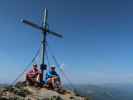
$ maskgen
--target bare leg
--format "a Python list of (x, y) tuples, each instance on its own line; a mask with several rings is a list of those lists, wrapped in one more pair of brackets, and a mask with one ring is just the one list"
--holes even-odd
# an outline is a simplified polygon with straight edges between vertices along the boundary
[(40, 80), (40, 74), (38, 74), (36, 78), (36, 81), (39, 82)]
[(52, 78), (52, 87), (55, 88), (55, 80), (56, 79)]

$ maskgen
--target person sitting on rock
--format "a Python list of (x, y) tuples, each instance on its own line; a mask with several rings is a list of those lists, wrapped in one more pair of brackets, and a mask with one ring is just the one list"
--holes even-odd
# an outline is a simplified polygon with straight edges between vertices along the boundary
[(26, 74), (26, 82), (28, 82), (28, 84), (33, 85), (35, 84), (33, 83), (39, 83), (40, 79), (41, 71), (36, 67), (38, 67), (37, 64), (34, 64), (31, 70), (27, 72), (29, 73)]
[(50, 69), (46, 74), (46, 79), (45, 77), (46, 81), (46, 85), (47, 84), (49, 88), (53, 89), (58, 88), (60, 88), (61, 84), (60, 77), (57, 73), (55, 69), (55, 66), (51, 66)]

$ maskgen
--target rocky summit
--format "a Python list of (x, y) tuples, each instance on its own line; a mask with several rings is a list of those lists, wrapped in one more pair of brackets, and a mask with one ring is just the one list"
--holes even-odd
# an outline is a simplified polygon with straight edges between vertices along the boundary
[(0, 88), (0, 100), (90, 100), (85, 98), (85, 97), (80, 96), (73, 92), (69, 90), (63, 90), (62, 92), (55, 90), (49, 90), (48, 88), (44, 87), (27, 86), (25, 86), (21, 85), (17, 86), (18, 85), (14, 86), (4, 86)]

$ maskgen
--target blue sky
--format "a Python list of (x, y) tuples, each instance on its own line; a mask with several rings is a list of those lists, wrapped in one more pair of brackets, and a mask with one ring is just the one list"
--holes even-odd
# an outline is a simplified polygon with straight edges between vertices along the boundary
[[(69, 78), (75, 83), (109, 83), (111, 82), (132, 83), (133, 75), (132, 70), (133, 72), (133, 44), (132, 46), (133, 40), (133, 12), (132, 14), (133, 6), (132, 7), (133, 0), (1, 0), (0, 3), (0, 64), (1, 68), (0, 73), (0, 83), (10, 82), (15, 79), (17, 75), (22, 72), (26, 65), (30, 62), (36, 51), (39, 47), (40, 43), (40, 31), (27, 26), (21, 23), (20, 20), (22, 18), (31, 20), (38, 24), (41, 24), (41, 13), (43, 8), (48, 8), (48, 21), (51, 29), (64, 35), (64, 39), (59, 39), (53, 36), (48, 36), (48, 41), (51, 48), (54, 53), (57, 57), (60, 64), (65, 64), (64, 69), (68, 75)], [(53, 64), (51, 57), (50, 59), (51, 64)]]

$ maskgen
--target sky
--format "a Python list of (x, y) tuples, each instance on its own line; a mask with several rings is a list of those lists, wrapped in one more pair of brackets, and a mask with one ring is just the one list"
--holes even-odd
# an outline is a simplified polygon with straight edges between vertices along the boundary
[[(47, 40), (52, 52), (56, 57), (60, 65), (64, 63), (64, 70), (67, 75), (72, 82), (75, 83), (99, 84), (104, 83), (133, 83), (133, 44), (133, 14), (132, 12), (133, 8), (132, 3), (133, 5), (133, 0), (0, 0), (0, 69), (0, 83), (7, 83), (11, 82), (24, 70), (27, 65), (31, 60), (40, 46), (41, 33), (40, 31), (25, 25), (20, 22), (21, 18), (29, 20), (41, 25), (42, 21), (42, 12), (44, 8), (48, 8), (48, 23), (50, 29), (63, 35), (64, 37), (62, 40), (54, 36), (48, 35)], [(50, 56), (48, 53), (51, 66), (55, 63)], [(39, 60), (33, 62), (39, 64)], [(61, 78), (66, 82), (64, 77)], [(31, 66), (28, 67), (31, 68)]]

